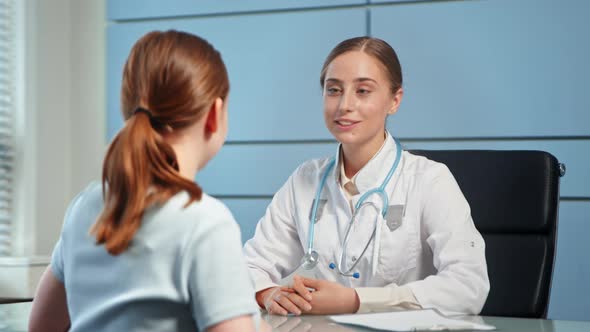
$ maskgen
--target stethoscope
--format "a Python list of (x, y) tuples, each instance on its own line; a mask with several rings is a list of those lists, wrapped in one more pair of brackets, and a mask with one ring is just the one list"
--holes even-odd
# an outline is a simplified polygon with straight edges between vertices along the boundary
[[(361, 278), (358, 272), (351, 273), (360, 261), (376, 234), (378, 217), (374, 221), (374, 228), (372, 234), (360, 255), (348, 269), (343, 271), (342, 266), (344, 265), (343, 261), (346, 256), (346, 250), (351, 229), (360, 210), (366, 206), (371, 206), (377, 210), (378, 208), (376, 204), (372, 202), (365, 202), (368, 197), (375, 194), (379, 195), (382, 201), (381, 214), (385, 218), (388, 207), (388, 196), (385, 189), (400, 162), (402, 149), (400, 143), (394, 139), (396, 146), (396, 156), (393, 164), (381, 186), (372, 189), (364, 193), (360, 198), (355, 205), (355, 210), (349, 223), (346, 230), (338, 263), (330, 262), (329, 269), (337, 269), (338, 273), (343, 276), (352, 277), (356, 279)], [(319, 262), (319, 254), (313, 249), (314, 235), (314, 228), (317, 221), (317, 212), (321, 194), (325, 185), (326, 179), (336, 163), (335, 158), (332, 158), (323, 175), (313, 203), (309, 229), (309, 237), (307, 251), (301, 261), (301, 267), (306, 270), (310, 270), (316, 267)]]

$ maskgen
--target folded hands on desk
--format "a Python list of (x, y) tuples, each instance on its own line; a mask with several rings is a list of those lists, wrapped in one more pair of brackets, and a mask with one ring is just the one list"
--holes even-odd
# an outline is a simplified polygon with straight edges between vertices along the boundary
[(353, 313), (358, 310), (360, 303), (355, 290), (331, 281), (294, 276), (292, 287), (273, 287), (259, 291), (256, 295), (256, 299), (260, 306), (264, 307), (270, 314), (283, 315), (293, 314), (297, 315), (306, 314), (336, 314)]

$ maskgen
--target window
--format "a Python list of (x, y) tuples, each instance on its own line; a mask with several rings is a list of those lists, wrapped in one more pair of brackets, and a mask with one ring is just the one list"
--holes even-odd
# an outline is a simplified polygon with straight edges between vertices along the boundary
[(9, 256), (13, 253), (14, 223), (14, 170), (15, 142), (15, 122), (16, 104), (15, 100), (16, 80), (16, 66), (15, 9), (15, 0), (0, 0), (0, 256)]

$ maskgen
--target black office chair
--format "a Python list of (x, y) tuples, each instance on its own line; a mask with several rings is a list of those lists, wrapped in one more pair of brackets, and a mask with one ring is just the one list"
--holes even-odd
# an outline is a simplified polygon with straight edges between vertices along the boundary
[(456, 179), (470, 205), (475, 225), (482, 234), (486, 243), (486, 256), (491, 287), (489, 295), (481, 314), (492, 316), (504, 316), (546, 318), (554, 263), (559, 197), (559, 179), (565, 172), (565, 166), (559, 163), (555, 157), (547, 152), (533, 151), (443, 150), (412, 150), (411, 153), (446, 164)]

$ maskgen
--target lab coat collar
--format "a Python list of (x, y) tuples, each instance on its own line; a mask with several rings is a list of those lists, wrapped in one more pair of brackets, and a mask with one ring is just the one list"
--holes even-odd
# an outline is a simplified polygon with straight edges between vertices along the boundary
[[(386, 138), (384, 143), (380, 149), (358, 173), (351, 179), (361, 194), (371, 189), (378, 187), (382, 184), (394, 161), (397, 150), (397, 148), (393, 138), (387, 130), (386, 133)], [(335, 159), (337, 163), (334, 168), (334, 180), (338, 186), (340, 182), (341, 164), (341, 146), (339, 143)], [(395, 171), (394, 176), (399, 173), (399, 168)], [(390, 180), (390, 183), (393, 179), (393, 176)]]

